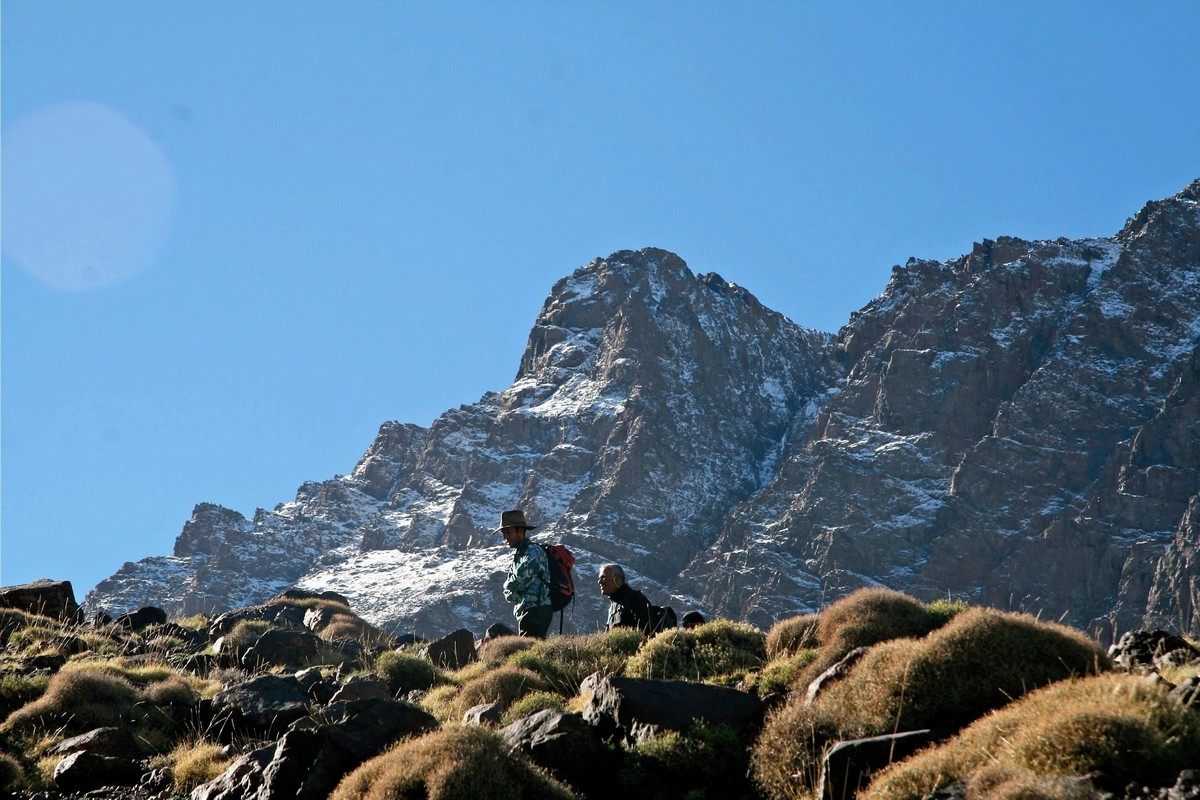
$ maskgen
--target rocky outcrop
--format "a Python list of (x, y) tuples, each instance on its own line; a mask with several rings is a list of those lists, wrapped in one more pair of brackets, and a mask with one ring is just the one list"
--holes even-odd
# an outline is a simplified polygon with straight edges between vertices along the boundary
[[(248, 518), (215, 505), (198, 505), (171, 555), (127, 565), (88, 595), (85, 606), (115, 615), (168, 596), (169, 614), (207, 613), (260, 602), (287, 586), (342, 593), (369, 619), (400, 635), (484, 627), (512, 617), (499, 589), (509, 553), (490, 532), (502, 509), (523, 506), (544, 538), (565, 542), (577, 555), (576, 582), (586, 588), (603, 562), (619, 561), (652, 601), (765, 624), (792, 614), (814, 611), (861, 586), (883, 585), (927, 599), (947, 596), (1064, 619), (1104, 637), (1146, 624), (1200, 632), (1200, 556), (1196, 549), (1200, 484), (1200, 180), (1174, 197), (1148, 203), (1114, 237), (1056, 241), (986, 240), (947, 263), (914, 259), (894, 269), (886, 289), (834, 336), (804, 329), (762, 306), (749, 292), (713, 274), (695, 276), (677, 256), (660, 250), (623, 251), (585, 266), (555, 284), (538, 317), (512, 386), (442, 415), (430, 428), (386, 422), (351, 475), (302, 485), (294, 500)], [(583, 590), (565, 629), (593, 631), (604, 617), (601, 597)]]

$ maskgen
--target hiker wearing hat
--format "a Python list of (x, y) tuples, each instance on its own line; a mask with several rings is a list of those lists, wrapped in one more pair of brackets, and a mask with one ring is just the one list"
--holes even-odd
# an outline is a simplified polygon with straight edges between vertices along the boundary
[(550, 579), (548, 559), (543, 547), (532, 545), (525, 533), (537, 526), (527, 525), (523, 509), (503, 511), (497, 532), (501, 533), (509, 547), (513, 549), (513, 561), (503, 586), (504, 598), (514, 604), (514, 614), (517, 620), (519, 635), (545, 638), (552, 619), (553, 609), (550, 603)]

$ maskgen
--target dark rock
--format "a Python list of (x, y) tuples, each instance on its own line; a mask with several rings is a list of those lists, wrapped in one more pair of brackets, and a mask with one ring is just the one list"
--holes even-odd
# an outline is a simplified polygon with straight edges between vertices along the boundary
[(268, 604), (284, 601), (308, 601), (317, 600), (333, 602), (350, 608), (350, 601), (343, 595), (333, 591), (327, 591), (315, 592), (293, 587), (285, 590), (266, 601)]
[(486, 642), (492, 639), (504, 636), (510, 636), (517, 635), (517, 631), (502, 623), (494, 623), (487, 628), (482, 641)]
[(315, 633), (319, 633), (327, 627), (333, 621), (336, 611), (328, 606), (322, 605), (318, 605), (306, 609), (303, 620), (304, 627)]
[(533, 762), (550, 771), (553, 775), (588, 797), (600, 797), (602, 787), (612, 785), (614, 757), (604, 746), (595, 727), (586, 723), (581, 714), (564, 712), (554, 709), (546, 709), (512, 723), (501, 730), (501, 734), (512, 751), (518, 750), (530, 757)]
[(464, 629), (459, 629), (427, 645), (420, 651), (422, 656), (426, 657), (435, 665), (444, 669), (456, 670), (478, 659), (473, 633)]
[(1128, 670), (1154, 667), (1157, 660), (1166, 655), (1179, 652), (1184, 661), (1200, 660), (1200, 652), (1182, 637), (1164, 630), (1128, 630), (1114, 645), (1110, 646), (1108, 653), (1116, 664)]
[(857, 791), (868, 784), (873, 774), (892, 763), (900, 761), (922, 748), (946, 737), (944, 733), (940, 734), (930, 730), (920, 730), (838, 742), (826, 754), (821, 767), (820, 783), (824, 800), (841, 800), (854, 797)]
[(500, 726), (502, 720), (503, 710), (499, 703), (487, 703), (474, 706), (465, 712), (462, 720), (462, 724), (480, 727)]
[(282, 667), (292, 669), (305, 667), (313, 662), (321, 651), (323, 641), (308, 631), (281, 629), (273, 629), (265, 632), (240, 657), (241, 666), (249, 670), (264, 670), (273, 667)]
[(220, 776), (194, 789), (190, 795), (188, 800), (251, 800), (260, 797), (259, 792), (263, 785), (263, 775), (276, 751), (276, 745), (256, 749), (240, 757)]
[(345, 775), (398, 740), (438, 728), (437, 720), (419, 708), (394, 700), (360, 700), (333, 704), (321, 714), (321, 720), (304, 719), (288, 730), (278, 742), (240, 759), (222, 776), (193, 793), (191, 800), (325, 800)]
[(606, 677), (595, 682), (591, 699), (583, 713), (583, 720), (597, 728), (604, 738), (641, 741), (663, 730), (686, 732), (697, 720), (747, 727), (757, 727), (762, 723), (763, 703), (752, 694), (726, 687), (675, 680), (659, 680), (613, 677)]
[(838, 662), (827, 669), (811, 682), (807, 688), (805, 698), (805, 704), (811, 704), (827, 685), (844, 677), (850, 671), (854, 664), (866, 654), (868, 648), (860, 647), (852, 650)]
[(29, 583), (5, 587), (0, 587), (0, 608), (11, 608), (56, 619), (83, 623), (82, 611), (76, 601), (71, 582), (44, 579)]
[(163, 624), (167, 622), (167, 613), (159, 608), (151, 606), (145, 606), (135, 611), (120, 615), (114, 620), (114, 624), (136, 631), (141, 631), (153, 624)]
[(212, 698), (214, 724), (219, 728), (227, 728), (267, 734), (282, 732), (291, 723), (307, 715), (309, 699), (296, 678), (271, 675), (263, 675), (242, 683), (227, 687)]
[(95, 755), (126, 759), (136, 758), (139, 754), (139, 748), (129, 727), (102, 727), (64, 740), (46, 751), (50, 755), (64, 755), (76, 752), (85, 751)]
[(143, 772), (142, 767), (137, 761), (100, 755), (85, 751), (76, 751), (64, 757), (54, 769), (53, 780), (56, 788), (65, 792), (85, 792), (107, 786), (132, 786), (138, 783)]
[(329, 701), (333, 703), (375, 699), (380, 700), (388, 700), (392, 699), (392, 693), (386, 681), (376, 675), (357, 675), (350, 678), (340, 686)]

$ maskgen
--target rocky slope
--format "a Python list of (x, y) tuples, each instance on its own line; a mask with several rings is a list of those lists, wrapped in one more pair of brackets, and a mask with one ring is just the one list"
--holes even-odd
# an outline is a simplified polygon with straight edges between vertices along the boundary
[(288, 585), (341, 592), (378, 625), (420, 632), (509, 620), (499, 588), (507, 553), (489, 532), (502, 509), (523, 505), (547, 539), (563, 540), (579, 555), (580, 606), (566, 616), (568, 628), (593, 630), (603, 615), (591, 583), (601, 562), (618, 560), (651, 597), (761, 624), (826, 604), (860, 586), (881, 584), (925, 598), (946, 597), (1041, 613), (1105, 635), (1147, 624), (1197, 631), (1200, 558), (1196, 551), (1200, 458), (1197, 349), (1200, 344), (1200, 180), (1173, 198), (1149, 203), (1113, 238), (1029, 242), (1003, 237), (948, 263), (911, 260), (895, 270), (887, 287), (834, 337), (799, 327), (716, 275), (694, 276), (678, 257), (660, 250), (625, 251), (587, 265), (555, 285), (531, 333), (516, 379), (508, 389), (446, 413), (428, 429), (387, 422), (351, 475), (302, 486), (295, 500), (247, 519), (227, 509), (200, 504), (171, 555), (128, 565), (86, 597), (85, 606), (115, 613), (170, 597), (172, 613), (208, 612), (259, 601)]

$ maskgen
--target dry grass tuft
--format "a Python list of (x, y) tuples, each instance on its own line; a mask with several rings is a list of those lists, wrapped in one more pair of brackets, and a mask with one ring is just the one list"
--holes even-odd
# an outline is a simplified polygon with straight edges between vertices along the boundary
[(718, 620), (690, 629), (674, 629), (666, 631), (647, 641), (634, 657), (630, 658), (626, 667), (626, 674), (642, 678), (702, 680), (724, 677), (743, 677), (746, 673), (761, 669), (766, 662), (765, 635), (754, 626), (725, 620)]
[(132, 708), (139, 698), (138, 690), (126, 679), (102, 671), (64, 670), (51, 677), (44, 695), (14, 712), (0, 726), (0, 733), (27, 735), (53, 729), (62, 729), (65, 735), (77, 735), (98, 727), (116, 725), (131, 714)]
[[(1154, 787), (1173, 782), (1181, 770), (1200, 764), (1200, 715), (1173, 701), (1162, 687), (1132, 676), (1111, 674), (1061, 681), (1030, 694), (1002, 710), (982, 718), (943, 745), (920, 753), (880, 773), (861, 797), (865, 800), (916, 800), (957, 781), (965, 780), (985, 797), (1039, 796), (1073, 798), (1079, 783), (1062, 779), (1095, 773), (1105, 775), (1106, 790), (1119, 792), (1130, 783)], [(1030, 795), (1023, 790), (1030, 785), (1054, 788), (1054, 793)]]
[(1097, 671), (1109, 663), (1098, 644), (1072, 628), (1038, 621), (1030, 616), (979, 608), (963, 612), (924, 639), (894, 639), (873, 646), (843, 679), (832, 684), (808, 706), (802, 693), (795, 693), (784, 708), (770, 717), (755, 745), (752, 761), (758, 783), (774, 798), (802, 797), (813, 791), (825, 747), (833, 741), (928, 727), (938, 728), (959, 727), (1041, 686)]
[(13, 793), (24, 788), (26, 782), (24, 769), (16, 758), (6, 753), (0, 753), (0, 790)]
[(818, 647), (817, 630), (818, 614), (805, 614), (782, 620), (774, 624), (767, 632), (765, 642), (767, 657), (772, 660), (780, 657), (792, 655), (803, 649), (812, 649)]
[(838, 600), (819, 614), (815, 638), (820, 644), (819, 656), (797, 676), (797, 688), (802, 688), (853, 650), (893, 639), (923, 636), (936, 628), (941, 620), (919, 601), (902, 593), (882, 588), (860, 590)]
[(224, 747), (215, 743), (204, 741), (181, 742), (165, 757), (171, 772), (174, 791), (178, 794), (187, 795), (195, 788), (214, 779), (224, 773), (235, 759), (225, 753)]
[(331, 796), (331, 800), (407, 800), (412, 797), (427, 800), (568, 800), (574, 796), (570, 791), (534, 768), (522, 757), (510, 754), (504, 741), (495, 734), (479, 728), (462, 727), (444, 729), (403, 743), (392, 750), (367, 762), (344, 778)]
[(483, 643), (478, 650), (478, 656), (481, 661), (491, 667), (506, 663), (510, 656), (518, 652), (532, 648), (538, 640), (528, 637), (513, 635), (493, 638)]
[(428, 689), (447, 680), (439, 669), (426, 658), (415, 654), (394, 650), (382, 653), (376, 661), (375, 672), (387, 682), (393, 694), (407, 692), (420, 689)]
[(554, 692), (531, 692), (513, 703), (502, 715), (502, 723), (506, 725), (546, 709), (556, 709), (561, 711), (565, 709), (565, 698)]
[(512, 653), (506, 661), (509, 666), (531, 670), (539, 675), (559, 694), (569, 697), (577, 693), (584, 678), (597, 672), (607, 675), (619, 675), (624, 672), (628, 658), (635, 653), (645, 638), (637, 631), (615, 631), (582, 636), (565, 636), (536, 641), (532, 646)]
[(460, 720), (467, 710), (475, 706), (488, 703), (497, 703), (502, 711), (506, 710), (515, 702), (530, 693), (549, 691), (550, 687), (545, 680), (535, 673), (528, 670), (504, 666), (483, 674), (463, 685), (452, 702), (452, 717)]
[[(456, 699), (461, 688), (455, 684), (447, 684), (430, 689), (419, 701), (419, 706), (429, 713), (443, 724), (451, 721), (454, 717), (456, 707)], [(457, 718), (460, 722), (461, 715)]]

